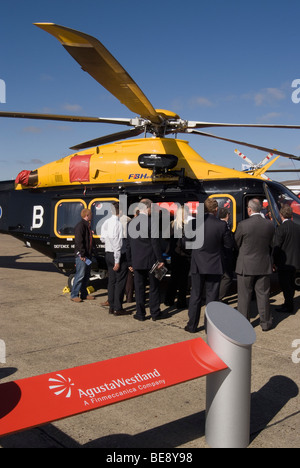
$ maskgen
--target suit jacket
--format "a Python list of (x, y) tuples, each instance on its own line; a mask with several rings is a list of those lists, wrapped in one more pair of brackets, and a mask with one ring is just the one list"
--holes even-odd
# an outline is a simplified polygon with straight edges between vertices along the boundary
[(236, 266), (236, 273), (242, 275), (267, 275), (272, 273), (271, 249), (274, 232), (274, 227), (271, 221), (264, 218), (259, 214), (255, 214), (244, 220), (239, 223), (235, 235), (235, 240), (239, 251)]
[(198, 249), (192, 249), (191, 266), (191, 273), (222, 275), (223, 271), (222, 256), (222, 251), (224, 248), (231, 249), (233, 245), (232, 239), (229, 230), (228, 230), (225, 222), (218, 219), (212, 214), (205, 214), (204, 221), (204, 242), (202, 247)]
[(139, 214), (138, 216), (132, 219), (128, 225), (126, 248), (126, 253), (128, 265), (133, 267), (133, 269), (150, 270), (156, 261), (163, 262), (163, 260), (160, 242), (157, 231), (151, 231), (151, 217), (144, 214)]
[(275, 231), (273, 250), (273, 254), (274, 262), (277, 267), (281, 269), (287, 269), (292, 267), (300, 270), (300, 225), (296, 224), (291, 220), (287, 220), (277, 227)]

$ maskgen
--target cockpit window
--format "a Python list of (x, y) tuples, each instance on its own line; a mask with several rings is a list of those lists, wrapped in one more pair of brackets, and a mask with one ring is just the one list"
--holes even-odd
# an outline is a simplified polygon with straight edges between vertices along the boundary
[(264, 185), (266, 195), (271, 209), (273, 218), (277, 224), (281, 224), (281, 219), (279, 213), (279, 211), (282, 205), (287, 204), (292, 207), (293, 213), (293, 220), (298, 224), (300, 224), (300, 199), (287, 188), (280, 184), (271, 183), (273, 184), (268, 183)]

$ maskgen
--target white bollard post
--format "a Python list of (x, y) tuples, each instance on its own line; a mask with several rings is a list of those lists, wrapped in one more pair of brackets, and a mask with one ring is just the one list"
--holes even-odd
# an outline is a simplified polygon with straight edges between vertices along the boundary
[(227, 365), (228, 369), (206, 376), (206, 422), (205, 431), (207, 444), (213, 448), (246, 448), (250, 441), (250, 410), (251, 388), (251, 364), (252, 346), (256, 339), (255, 331), (248, 320), (236, 310), (220, 302), (210, 302), (206, 308), (207, 334), (207, 342), (210, 347)]

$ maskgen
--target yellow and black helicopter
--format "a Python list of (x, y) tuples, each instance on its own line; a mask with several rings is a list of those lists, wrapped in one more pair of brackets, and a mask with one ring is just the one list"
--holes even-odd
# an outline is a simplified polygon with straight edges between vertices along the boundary
[[(221, 128), (240, 127), (289, 128), (300, 129), (300, 125), (270, 125), (219, 123), (183, 120), (176, 113), (154, 108), (142, 91), (126, 71), (102, 44), (92, 36), (52, 23), (36, 23), (37, 26), (56, 37), (80, 66), (130, 110), (136, 116), (132, 118), (108, 118), (9, 112), (0, 112), (0, 117), (38, 119), (61, 121), (107, 123), (127, 126), (126, 130), (91, 140), (71, 147), (74, 153), (57, 161), (45, 165), (32, 171), (22, 171), (14, 181), (0, 181), (0, 232), (9, 234), (28, 243), (33, 248), (51, 258), (60, 271), (69, 274), (73, 269), (74, 227), (80, 218), (81, 209), (86, 206), (92, 210), (94, 232), (103, 215), (103, 205), (126, 196), (128, 207), (146, 196), (163, 209), (174, 210), (178, 204), (188, 204), (192, 212), (209, 196), (216, 198), (220, 207), (226, 206), (230, 209), (233, 232), (238, 222), (246, 217), (248, 197), (259, 197), (267, 201), (274, 224), (280, 224), (279, 208), (282, 201), (293, 205), (295, 222), (300, 223), (299, 199), (282, 184), (265, 179), (262, 175), (270, 163), (263, 169), (259, 167), (247, 173), (215, 165), (206, 161), (190, 147), (188, 142), (177, 138), (177, 134), (195, 134), (246, 146), (296, 160), (300, 157), (257, 145), (217, 136), (202, 130), (211, 127)], [(102, 277), (106, 268), (104, 257), (100, 255), (93, 269), (95, 275)], [(99, 236), (95, 234), (98, 250), (102, 249)], [(147, 133), (151, 134), (150, 138), (145, 137)]]

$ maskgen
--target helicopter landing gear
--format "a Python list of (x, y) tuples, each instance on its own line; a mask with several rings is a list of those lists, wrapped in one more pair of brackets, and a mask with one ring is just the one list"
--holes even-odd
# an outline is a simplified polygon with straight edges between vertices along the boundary
[[(106, 270), (100, 270), (96, 272), (92, 271), (89, 282), (95, 281), (96, 280), (100, 280), (102, 284), (102, 280), (106, 280), (108, 275)], [(71, 273), (68, 278), (68, 287), (70, 290), (71, 291), (73, 286), (75, 275), (75, 273)]]

